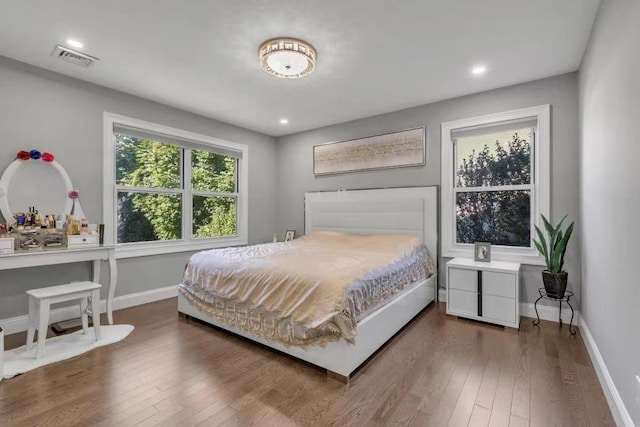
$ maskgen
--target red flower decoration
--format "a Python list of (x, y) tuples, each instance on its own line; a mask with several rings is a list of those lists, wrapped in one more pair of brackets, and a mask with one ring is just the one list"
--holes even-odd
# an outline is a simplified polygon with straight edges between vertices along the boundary
[(68, 192), (68, 197), (72, 199), (76, 199), (79, 198), (79, 192), (76, 190), (72, 190)]
[(21, 160), (30, 160), (31, 156), (30, 156), (29, 152), (22, 150), (17, 153), (17, 158)]
[(41, 159), (46, 162), (52, 162), (54, 159), (54, 155), (48, 152), (43, 152), (45, 153), (42, 153)]

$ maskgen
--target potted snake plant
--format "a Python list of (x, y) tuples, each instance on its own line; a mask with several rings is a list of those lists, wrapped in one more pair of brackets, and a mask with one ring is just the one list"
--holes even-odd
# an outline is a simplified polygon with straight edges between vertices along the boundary
[(538, 239), (534, 239), (535, 246), (545, 259), (546, 269), (541, 272), (546, 293), (550, 296), (557, 298), (563, 298), (566, 290), (568, 278), (568, 273), (563, 270), (564, 264), (564, 257), (574, 226), (574, 221), (564, 230), (561, 228), (567, 216), (563, 217), (556, 227), (552, 226), (548, 220), (542, 215), (546, 236), (536, 225), (535, 228)]

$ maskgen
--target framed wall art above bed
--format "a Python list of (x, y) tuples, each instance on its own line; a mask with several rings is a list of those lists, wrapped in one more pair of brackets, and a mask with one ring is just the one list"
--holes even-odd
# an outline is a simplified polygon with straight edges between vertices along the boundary
[(313, 155), (314, 175), (317, 176), (380, 169), (419, 166), (425, 165), (426, 160), (425, 153), (425, 127), (419, 127), (411, 129), (343, 141), (322, 144), (313, 146)]

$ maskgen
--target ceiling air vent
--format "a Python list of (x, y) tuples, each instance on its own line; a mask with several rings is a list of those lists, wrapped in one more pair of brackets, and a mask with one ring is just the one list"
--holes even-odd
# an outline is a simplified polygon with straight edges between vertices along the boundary
[(59, 45), (57, 45), (52, 52), (52, 56), (57, 57), (57, 58), (86, 68), (92, 65), (94, 62), (99, 60), (99, 58)]

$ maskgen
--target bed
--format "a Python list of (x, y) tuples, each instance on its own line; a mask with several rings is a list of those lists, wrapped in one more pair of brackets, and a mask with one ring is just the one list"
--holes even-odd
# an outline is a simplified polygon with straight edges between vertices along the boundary
[[(326, 369), (329, 375), (345, 381), (370, 356), (431, 302), (437, 297), (437, 274), (433, 267), (437, 261), (437, 187), (413, 187), (409, 188), (315, 192), (305, 194), (305, 236), (290, 243), (269, 244), (199, 253), (192, 257), (178, 294), (178, 311), (183, 315), (198, 319)], [(335, 272), (326, 267), (333, 264), (334, 253), (336, 266), (346, 261), (377, 273), (367, 275), (368, 280), (354, 280), (360, 274), (348, 270)], [(330, 294), (331, 284), (340, 280), (349, 282), (348, 290), (335, 306), (335, 292)], [(291, 290), (301, 298), (293, 303), (278, 296)], [(322, 275), (308, 273), (316, 263)], [(290, 322), (291, 318), (311, 319), (315, 322)], [(225, 305), (226, 297), (233, 295), (234, 304)], [(216, 287), (215, 295), (206, 291), (207, 286)], [(301, 284), (305, 280), (314, 285), (304, 288)], [(270, 282), (268, 290), (262, 285), (261, 281)], [(382, 288), (383, 298), (374, 292)], [(238, 294), (246, 304), (241, 305)], [(280, 301), (281, 306), (274, 305), (274, 301)]]

